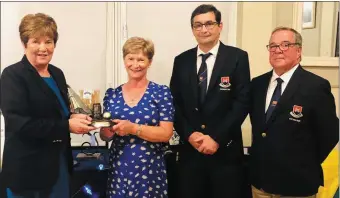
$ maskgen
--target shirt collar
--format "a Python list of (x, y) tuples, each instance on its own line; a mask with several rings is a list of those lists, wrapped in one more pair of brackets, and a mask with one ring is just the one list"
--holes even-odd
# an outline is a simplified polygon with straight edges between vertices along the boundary
[(282, 82), (288, 83), (293, 74), (299, 65), (298, 63), (297, 65), (296, 65), (288, 71), (286, 72), (280, 76), (276, 74), (274, 70), (273, 71), (272, 77), (271, 79), (271, 83), (275, 81), (278, 78), (280, 78), (284, 81)]
[[(208, 52), (207, 53), (209, 53), (210, 52), (214, 58), (216, 58), (218, 50), (220, 45), (220, 41), (218, 41), (218, 43)], [(198, 45), (197, 50), (197, 57), (201, 55), (199, 54), (207, 54), (201, 50)]]

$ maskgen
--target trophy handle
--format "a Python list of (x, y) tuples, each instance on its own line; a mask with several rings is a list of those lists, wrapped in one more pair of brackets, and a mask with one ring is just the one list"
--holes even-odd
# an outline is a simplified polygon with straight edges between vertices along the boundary
[(100, 135), (100, 137), (103, 141), (108, 142), (109, 142), (114, 138), (115, 134), (114, 131), (111, 135), (110, 132), (111, 131), (106, 131), (110, 129), (108, 129), (104, 130), (106, 129), (101, 129), (99, 133)]

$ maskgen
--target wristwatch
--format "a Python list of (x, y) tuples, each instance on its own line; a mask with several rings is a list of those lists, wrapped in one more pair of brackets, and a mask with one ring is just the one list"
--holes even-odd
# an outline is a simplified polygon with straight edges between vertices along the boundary
[(139, 136), (142, 130), (142, 125), (140, 124), (138, 124), (138, 128), (135, 134), (137, 136)]

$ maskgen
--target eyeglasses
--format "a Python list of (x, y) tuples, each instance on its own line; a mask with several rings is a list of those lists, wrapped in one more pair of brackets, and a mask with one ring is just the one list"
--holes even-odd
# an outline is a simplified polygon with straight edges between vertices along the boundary
[(294, 46), (296, 45), (301, 46), (301, 44), (299, 43), (294, 43), (284, 42), (286, 43), (276, 44), (271, 44), (266, 46), (268, 50), (268, 51), (273, 52), (275, 52), (278, 47), (281, 51), (285, 51), (288, 50), (290, 46)]
[(203, 30), (202, 29), (204, 25), (205, 27), (205, 28), (209, 30), (213, 29), (216, 24), (220, 24), (217, 22), (209, 21), (204, 24), (200, 23), (194, 23), (193, 25), (193, 29), (197, 31)]

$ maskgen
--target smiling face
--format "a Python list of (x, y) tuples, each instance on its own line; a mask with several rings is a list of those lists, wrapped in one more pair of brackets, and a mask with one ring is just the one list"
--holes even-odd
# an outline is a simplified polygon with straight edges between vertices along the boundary
[[(216, 18), (214, 12), (207, 12), (207, 13), (196, 15), (193, 19), (193, 26), (192, 31), (197, 41), (199, 46), (206, 47), (210, 48), (217, 44), (218, 41), (220, 36), (220, 32), (222, 31), (223, 25), (222, 23), (218, 24), (216, 20)], [(215, 24), (213, 25), (212, 25), (208, 28), (204, 25), (198, 30), (197, 31), (194, 27), (198, 24)]]
[(29, 38), (29, 39), (25, 46), (25, 44), (23, 44), (25, 49), (25, 53), (27, 58), (32, 65), (36, 67), (47, 67), (52, 58), (54, 52), (55, 46), (53, 39), (47, 36), (41, 36), (36, 38), (36, 37)]
[(28, 14), (23, 17), (19, 26), (20, 38), (24, 48), (26, 56), (28, 60), (34, 67), (38, 68), (47, 67), (52, 58), (54, 51), (58, 38), (57, 25), (53, 18), (45, 14), (41, 13), (35, 14)]
[(129, 79), (140, 80), (144, 78), (146, 78), (147, 72), (148, 69), (152, 62), (152, 60), (149, 60), (147, 56), (140, 51), (141, 52), (136, 53), (132, 53), (128, 54), (124, 57), (124, 62), (126, 70), (128, 74)]
[[(277, 72), (277, 74), (286, 72), (299, 63), (301, 58), (301, 54), (302, 48), (298, 45), (289, 45), (287, 50), (283, 51), (278, 46), (275, 51), (269, 51), (269, 59), (270, 63), (274, 69), (275, 71), (279, 71), (281, 72)], [(280, 30), (278, 31), (273, 33), (270, 40), (269, 45), (279, 45), (284, 43), (288, 44), (292, 44), (296, 43), (294, 34), (292, 31), (286, 30)]]

